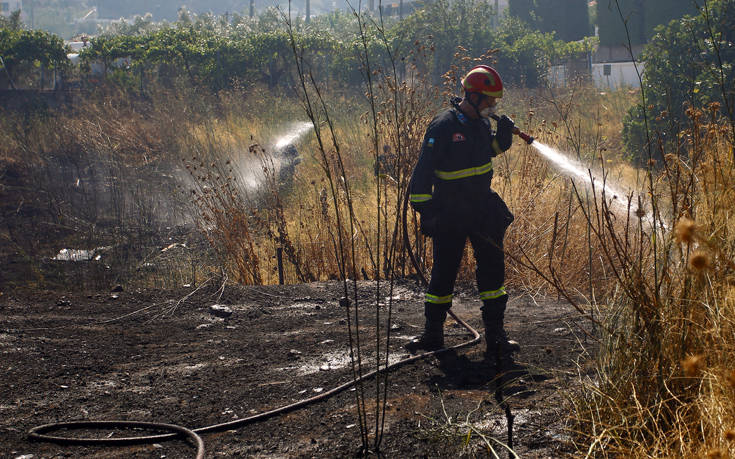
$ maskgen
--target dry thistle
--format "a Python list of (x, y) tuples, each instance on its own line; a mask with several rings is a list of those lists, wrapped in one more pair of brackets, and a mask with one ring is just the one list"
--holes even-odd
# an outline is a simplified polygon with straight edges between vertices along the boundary
[(676, 224), (674, 230), (675, 236), (675, 240), (679, 243), (685, 242), (686, 243), (690, 243), (694, 241), (694, 237), (696, 229), (696, 225), (694, 221), (686, 217), (682, 217)]
[(689, 259), (689, 266), (691, 270), (696, 271), (701, 271), (707, 268), (711, 265), (711, 261), (708, 253), (702, 250), (697, 250), (692, 253)]
[(685, 374), (690, 377), (694, 377), (700, 374), (705, 367), (705, 362), (703, 356), (699, 355), (690, 355), (685, 359), (681, 361), (681, 365), (683, 369)]
[(735, 441), (735, 429), (728, 429), (724, 434), (725, 439), (731, 442), (734, 441)]

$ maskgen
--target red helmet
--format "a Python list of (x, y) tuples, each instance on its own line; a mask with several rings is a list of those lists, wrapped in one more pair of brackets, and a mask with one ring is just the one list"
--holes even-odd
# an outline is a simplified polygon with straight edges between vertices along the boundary
[(466, 93), (473, 92), (496, 98), (502, 98), (503, 88), (502, 80), (496, 70), (489, 66), (484, 65), (480, 65), (471, 69), (462, 80), (462, 86)]

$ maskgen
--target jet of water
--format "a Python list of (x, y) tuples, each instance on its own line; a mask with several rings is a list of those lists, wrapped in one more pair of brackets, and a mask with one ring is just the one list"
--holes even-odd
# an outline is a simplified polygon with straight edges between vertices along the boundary
[(307, 132), (312, 129), (313, 126), (311, 122), (299, 122), (294, 124), (288, 132), (277, 139), (274, 145), (276, 149), (280, 149), (285, 147), (290, 144), (291, 144), (302, 136)]
[[(313, 128), (312, 122), (294, 122), (285, 133), (278, 136), (272, 144), (272, 153), (269, 165), (275, 169), (274, 171), (277, 175), (282, 168), (288, 165), (294, 158), (285, 158), (283, 152), (284, 149), (298, 140)], [(250, 160), (242, 166), (243, 174), (243, 181), (248, 190), (254, 191), (260, 188), (265, 179), (262, 169), (262, 164), (254, 160)]]
[[(573, 178), (580, 179), (586, 186), (590, 187), (594, 186), (595, 190), (607, 199), (611, 209), (623, 214), (627, 213), (629, 204), (626, 198), (628, 193), (623, 193), (619, 188), (612, 185), (607, 179), (603, 180), (597, 176), (577, 161), (570, 158), (558, 150), (535, 140), (531, 145), (544, 157), (549, 161), (564, 174)], [(652, 221), (651, 215), (647, 214), (643, 218), (648, 221)]]

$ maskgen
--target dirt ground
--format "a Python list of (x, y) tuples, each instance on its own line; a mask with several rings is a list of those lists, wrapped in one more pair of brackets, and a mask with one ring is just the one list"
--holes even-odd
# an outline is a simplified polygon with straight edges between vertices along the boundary
[[(194, 448), (180, 440), (151, 445), (116, 447), (83, 447), (31, 442), (25, 437), (30, 427), (58, 421), (123, 419), (164, 422), (195, 428), (241, 418), (309, 397), (351, 380), (346, 312), (338, 300), (345, 295), (339, 282), (264, 287), (222, 286), (212, 281), (208, 285), (165, 291), (72, 292), (50, 291), (30, 294), (6, 293), (0, 297), (0, 457), (21, 458), (72, 457), (194, 457)], [(507, 441), (507, 419), (493, 397), (495, 371), (483, 362), (484, 341), (478, 345), (405, 365), (389, 373), (386, 414), (380, 450), (384, 457), (493, 457), (483, 441), (502, 449), (493, 439)], [(522, 344), (513, 378), (504, 389), (514, 417), (514, 451), (521, 457), (559, 457), (573, 453), (569, 442), (567, 398), (585, 364), (583, 321), (570, 305), (555, 299), (534, 297), (512, 292), (507, 314), (508, 333)], [(361, 445), (355, 390), (349, 390), (282, 416), (228, 431), (203, 435), (207, 457), (289, 458), (294, 457), (355, 457)], [(422, 289), (413, 282), (401, 281), (393, 289), (391, 361), (407, 356), (402, 346), (420, 332), (423, 321)], [(362, 358), (369, 370), (374, 367), (376, 309), (386, 320), (388, 289), (380, 292), (381, 306), (375, 309), (376, 283), (358, 282)], [(453, 311), (481, 331), (479, 300), (469, 291), (457, 295)], [(364, 383), (364, 396), (368, 406), (368, 423), (374, 433), (375, 379)], [(446, 326), (447, 344), (457, 344), (472, 337), (450, 319)], [(215, 304), (226, 305), (233, 313), (227, 318), (217, 317), (209, 308)], [(130, 433), (96, 432), (106, 437)]]

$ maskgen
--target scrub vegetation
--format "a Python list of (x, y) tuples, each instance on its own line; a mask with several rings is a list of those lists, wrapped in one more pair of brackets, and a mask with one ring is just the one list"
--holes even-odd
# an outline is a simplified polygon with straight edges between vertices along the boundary
[[(567, 178), (521, 141), (495, 161), (494, 186), (516, 217), (506, 237), (508, 287), (532, 295), (556, 294), (567, 299), (594, 324), (587, 365), (579, 364), (579, 388), (567, 394), (574, 417), (571, 439), (579, 454), (640, 457), (687, 456), (727, 457), (735, 452), (735, 244), (732, 208), (735, 186), (731, 81), (732, 16), (732, 1), (711, 1), (702, 14), (659, 29), (650, 48), (644, 90), (599, 91), (583, 81), (562, 89), (544, 88), (542, 72), (553, 59), (574, 55), (592, 42), (568, 44), (511, 19), (500, 34), (473, 37), (466, 21), (446, 26), (466, 38), (467, 48), (450, 47), (452, 34), (422, 33), (422, 17), (459, 17), (462, 4), (469, 21), (484, 18), (480, 3), (434, 3), (400, 26), (361, 15), (324, 16), (318, 24), (289, 23), (274, 13), (254, 21), (245, 18), (185, 17), (165, 28), (144, 21), (97, 37), (82, 55), (88, 66), (102, 61), (103, 74), (79, 73), (89, 92), (66, 108), (5, 112), (0, 119), (1, 254), (10, 261), (0, 280), (3, 289), (51, 288), (78, 278), (84, 287), (99, 288), (117, 284), (160, 288), (204, 282), (216, 276), (242, 284), (273, 284), (279, 281), (278, 257), (282, 257), (286, 284), (332, 279), (354, 283), (358, 278), (385, 281), (417, 276), (404, 243), (417, 255), (422, 272), (430, 270), (430, 241), (418, 232), (418, 216), (403, 207), (405, 188), (428, 122), (456, 91), (459, 77), (477, 63), (495, 59), (510, 83), (499, 108), (539, 141), (563, 151), (619, 189), (637, 192), (618, 197)], [(694, 23), (704, 72), (684, 81), (662, 76), (676, 63), (658, 43), (669, 35), (681, 38)], [(368, 397), (361, 386), (356, 393), (364, 451), (380, 447), (380, 405), (387, 379)], [(103, 257), (64, 273), (47, 262), (64, 245), (99, 250)], [(276, 140), (296, 130), (298, 121), (311, 127), (292, 141), (301, 160), (289, 162)], [(460, 284), (471, 285), (474, 276), (471, 255), (460, 272)], [(660, 98), (665, 84), (679, 83), (667, 93), (703, 96)], [(375, 413), (369, 413), (365, 400), (374, 397)], [(123, 68), (112, 64), (117, 58), (130, 59)], [(376, 423), (368, 445), (368, 420)], [(401, 235), (404, 218), (409, 239)]]

